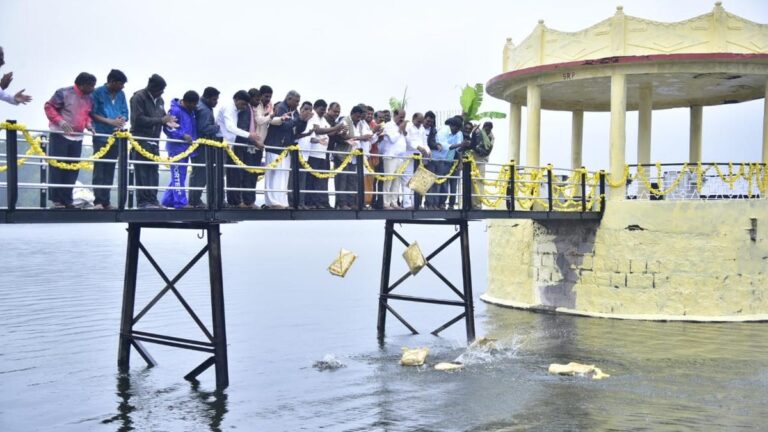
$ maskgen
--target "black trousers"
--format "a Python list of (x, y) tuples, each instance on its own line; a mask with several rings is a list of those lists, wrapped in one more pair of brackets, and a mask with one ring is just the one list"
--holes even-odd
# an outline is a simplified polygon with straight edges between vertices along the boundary
[[(189, 188), (202, 188), (206, 186), (207, 182), (206, 153), (206, 146), (199, 146), (196, 155), (191, 157), (192, 164), (201, 164), (205, 166), (193, 166), (189, 182)], [(194, 206), (198, 206), (203, 204), (201, 199), (202, 195), (202, 190), (189, 190), (189, 205)]]
[[(379, 194), (374, 196), (374, 200), (372, 206), (375, 209), (383, 209), (383, 195)], [(384, 174), (384, 167), (383, 159), (379, 156), (379, 162), (374, 168), (375, 172), (380, 175)], [(375, 180), (374, 187), (374, 191), (381, 193), (383, 190), (383, 181)]]
[[(257, 174), (251, 173), (242, 168), (227, 168), (226, 172), (227, 180), (227, 188), (249, 189), (247, 191), (227, 190), (227, 203), (231, 206), (236, 206), (242, 203), (247, 205), (251, 205), (255, 203), (255, 189), (258, 178)], [(239, 146), (235, 146), (233, 150), (236, 156), (244, 163), (252, 167), (258, 166), (261, 162), (263, 154), (262, 149), (252, 153), (248, 151), (250, 147)], [(231, 157), (227, 156), (227, 164), (235, 165)]]
[[(82, 140), (76, 141), (66, 139), (62, 134), (51, 134), (49, 143), (48, 152), (48, 156), (75, 157), (80, 157), (82, 150)], [(79, 170), (66, 170), (57, 168), (51, 165), (49, 168), (48, 183), (70, 185), (74, 185), (79, 174)], [(54, 203), (69, 204), (73, 204), (72, 187), (48, 187), (48, 199)], [(75, 162), (73, 161), (61, 161), (64, 162)]]
[[(106, 185), (113, 186), (115, 171), (115, 162), (109, 162), (95, 161), (94, 165), (92, 181), (92, 185)], [(104, 206), (110, 205), (111, 195), (111, 189), (103, 188), (94, 188), (94, 194), (95, 198), (94, 203), (96, 205), (100, 204)], [(94, 153), (98, 152), (107, 144), (108, 137), (93, 137), (93, 149)], [(117, 159), (118, 155), (118, 146), (116, 141), (103, 157), (103, 159)]]
[[(300, 192), (299, 197), (299, 203), (293, 203), (293, 194), (291, 193), (288, 194), (289, 205), (294, 208), (298, 208), (300, 206), (308, 205), (307, 195), (304, 191), (308, 190), (307, 185), (307, 177), (312, 175), (306, 172), (299, 171), (298, 180), (298, 187)], [(289, 176), (288, 189), (293, 190), (294, 178), (293, 171), (290, 171)]]
[[(136, 186), (143, 187), (147, 187), (150, 189), (140, 189), (136, 191), (137, 205), (140, 207), (148, 205), (159, 205), (157, 197), (157, 189), (159, 181), (158, 164), (134, 164), (134, 181)], [(155, 155), (159, 155), (159, 150), (157, 142), (150, 142), (143, 140), (138, 141), (140, 146), (149, 152)], [(147, 159), (134, 150), (131, 154), (131, 159), (137, 161), (149, 161)]]
[[(338, 174), (334, 177), (336, 194), (336, 206), (337, 208), (343, 205), (351, 207), (357, 207), (357, 196), (356, 194), (358, 185), (357, 170), (357, 164), (349, 163), (342, 172)], [(336, 166), (340, 165), (343, 159), (336, 156), (334, 156)], [(353, 194), (345, 193), (338, 194), (341, 192), (354, 192)]]
[[(321, 193), (311, 193), (306, 196), (307, 205), (311, 205), (330, 208), (328, 192), (328, 179), (325, 178), (321, 179), (309, 174), (306, 179), (307, 186), (307, 190), (312, 191), (318, 191)], [(317, 158), (310, 156), (308, 159), (309, 165), (315, 170), (328, 170), (330, 165), (328, 160), (325, 158)]]

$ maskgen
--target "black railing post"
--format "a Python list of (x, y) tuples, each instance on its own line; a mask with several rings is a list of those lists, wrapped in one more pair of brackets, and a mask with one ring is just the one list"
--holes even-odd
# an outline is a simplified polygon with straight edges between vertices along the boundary
[(582, 212), (585, 212), (587, 208), (586, 201), (586, 184), (587, 172), (586, 170), (582, 165), (581, 170), (581, 182)]
[(599, 196), (600, 204), (600, 212), (603, 213), (605, 209), (605, 182), (606, 174), (604, 170), (601, 170), (599, 174), (599, 190), (600, 198)]
[(515, 211), (516, 202), (515, 204), (516, 197), (515, 190), (516, 185), (515, 181), (516, 169), (515, 161), (513, 158), (510, 162), (510, 178), (508, 188), (508, 201), (507, 208), (511, 211)]
[(204, 149), (205, 154), (206, 186), (206, 206), (208, 210), (213, 210), (216, 202), (215, 197), (215, 184), (216, 186), (215, 177), (215, 160), (214, 162), (215, 154), (217, 149), (207, 144)]
[(548, 211), (551, 212), (553, 211), (553, 179), (552, 168), (548, 164), (547, 169), (547, 179), (548, 201)]
[[(42, 159), (40, 162), (39, 174), (40, 174), (40, 184), (47, 183), (47, 164)], [(39, 205), (41, 209), (46, 208), (47, 194), (47, 187), (40, 187), (40, 203)], [(41, 139), (41, 142), (40, 146), (43, 151), (43, 153), (47, 154), (47, 142)]]
[(224, 165), (226, 148), (220, 148), (215, 151), (215, 190), (214, 194), (215, 200), (215, 204), (212, 210), (220, 210), (224, 207), (225, 189), (225, 172)]
[[(15, 210), (18, 198), (18, 154), (17, 131), (15, 130), (6, 129), (6, 161), (8, 169), (7, 170), (7, 207), (10, 212)], [(18, 123), (14, 120), (8, 120), (8, 123), (13, 124)]]
[[(118, 147), (117, 168), (117, 179), (118, 183), (117, 196), (117, 206), (119, 210), (124, 211), (128, 194), (128, 155), (127, 142), (126, 138), (121, 137), (116, 139), (117, 149)], [(125, 132), (123, 129), (121, 132)]]
[(365, 155), (361, 152), (355, 156), (356, 160), (357, 193), (357, 209), (362, 211), (365, 207), (365, 186), (364, 163)]
[[(414, 210), (419, 210), (421, 206), (422, 196), (422, 195), (414, 191), (413, 193), (414, 195), (413, 200), (414, 198), (414, 205), (413, 203)], [(414, 171), (413, 169), (414, 174), (416, 173), (422, 162), (421, 158), (419, 157), (415, 157), (414, 160)], [(420, 155), (420, 153), (414, 153), (414, 155)]]
[(301, 194), (300, 185), (300, 180), (299, 149), (290, 151), (290, 159), (291, 163), (290, 170), (291, 178), (292, 182), (290, 186), (291, 188), (291, 200), (294, 209), (298, 209), (301, 203), (300, 198)]
[(470, 210), (472, 207), (472, 191), (471, 162), (467, 159), (463, 159), (462, 164), (462, 210)]

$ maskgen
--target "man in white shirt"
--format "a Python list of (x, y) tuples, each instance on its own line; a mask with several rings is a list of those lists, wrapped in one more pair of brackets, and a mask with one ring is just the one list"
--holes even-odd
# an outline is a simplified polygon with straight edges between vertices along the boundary
[[(1, 100), (14, 105), (25, 104), (31, 101), (32, 97), (24, 94), (25, 88), (13, 95), (4, 91), (9, 87), (9, 86), (13, 79), (13, 72), (9, 72), (0, 77), (0, 100)], [(2, 47), (0, 47), (0, 68), (5, 64), (4, 57), (4, 51)]]
[[(370, 150), (370, 140), (372, 136), (370, 129), (364, 120), (365, 105), (357, 105), (352, 108), (350, 115), (343, 120), (347, 132), (344, 138), (344, 146), (336, 149), (338, 151), (351, 152), (357, 149), (363, 149), (364, 153)], [(358, 209), (357, 188), (358, 190), (357, 162), (356, 157), (352, 157), (349, 164), (334, 179), (335, 183), (336, 197), (336, 208), (343, 210)], [(341, 163), (347, 156), (346, 154), (335, 154), (335, 160), (337, 164)], [(368, 132), (363, 132), (366, 128)]]
[[(407, 146), (405, 135), (407, 123), (405, 119), (406, 114), (405, 110), (394, 110), (392, 121), (386, 123), (384, 130), (383, 139), (380, 146), (380, 151), (383, 157), (383, 167), (384, 175), (389, 176), (394, 175), (397, 170), (406, 160), (400, 159), (400, 156), (406, 152)], [(383, 182), (383, 207), (385, 210), (402, 209), (398, 204), (398, 199), (401, 192), (401, 181), (399, 175), (392, 180), (387, 180)]]
[[(328, 148), (329, 139), (329, 135), (338, 133), (342, 128), (342, 124), (336, 125), (332, 127), (326, 119), (326, 113), (328, 106), (327, 102), (322, 99), (318, 99), (313, 106), (315, 112), (312, 118), (307, 121), (307, 126), (304, 132), (309, 133), (310, 143), (310, 148), (308, 162), (313, 170), (322, 171), (326, 171), (331, 167), (326, 153)], [(321, 209), (330, 209), (331, 207), (327, 199), (328, 183), (328, 178), (317, 178), (310, 173), (306, 180), (306, 187), (308, 191), (314, 191), (317, 193), (308, 193), (304, 203), (308, 208)]]
[[(420, 153), (424, 156), (429, 156), (430, 150), (427, 144), (427, 136), (425, 128), (423, 127), (424, 117), (422, 113), (415, 113), (412, 118), (412, 122), (406, 126), (406, 150), (403, 156), (411, 156), (416, 152)], [(403, 191), (403, 197), (402, 201), (404, 209), (413, 209), (413, 191), (407, 186), (413, 174), (414, 165), (412, 161), (406, 169), (402, 178), (401, 176), (401, 187)]]
[[(239, 138), (247, 141), (252, 144), (257, 142), (259, 137), (255, 131), (251, 133), (250, 128), (251, 109), (250, 108), (250, 95), (244, 90), (239, 90), (233, 97), (233, 103), (223, 107), (219, 110), (216, 120), (225, 142), (232, 148), (232, 144)], [(242, 183), (244, 170), (240, 168), (231, 167), (226, 169), (226, 177), (227, 177), (226, 188), (242, 189)], [(231, 190), (227, 192), (227, 202), (230, 207), (245, 207), (242, 198), (242, 190)], [(247, 158), (244, 154), (247, 152), (236, 146), (234, 151), (240, 159)], [(249, 115), (242, 117), (248, 121), (239, 121), (240, 114), (245, 112)], [(227, 165), (235, 165), (235, 163), (228, 155), (227, 160)]]

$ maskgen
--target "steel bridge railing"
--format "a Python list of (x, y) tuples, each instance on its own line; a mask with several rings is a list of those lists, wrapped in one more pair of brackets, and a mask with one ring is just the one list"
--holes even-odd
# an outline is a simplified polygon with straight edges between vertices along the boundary
[[(88, 208), (93, 189), (109, 189), (111, 202), (120, 210), (138, 209), (136, 195), (141, 190), (156, 190), (161, 193), (168, 190), (199, 191), (202, 196), (203, 208), (210, 210), (228, 208), (227, 193), (245, 192), (254, 194), (254, 205), (233, 207), (239, 209), (256, 209), (264, 200), (264, 195), (273, 192), (287, 194), (292, 208), (308, 210), (307, 197), (327, 197), (327, 205), (319, 208), (366, 209), (378, 207), (376, 202), (387, 195), (395, 195), (398, 203), (412, 202), (408, 209), (423, 210), (427, 203), (440, 203), (440, 209), (470, 210), (477, 209), (506, 211), (593, 212), (602, 211), (604, 205), (605, 177), (601, 173), (545, 167), (516, 166), (514, 161), (504, 164), (477, 161), (465, 154), (461, 160), (449, 161), (453, 169), (448, 173), (437, 177), (437, 183), (447, 185), (444, 189), (434, 186), (422, 195), (406, 189), (395, 192), (385, 192), (382, 186), (385, 181), (396, 181), (407, 184), (421, 164), (430, 169), (438, 161), (420, 155), (382, 156), (356, 150), (352, 152), (322, 151), (326, 161), (337, 160), (335, 164), (318, 169), (309, 166), (305, 148), (264, 148), (280, 152), (290, 162), (273, 166), (263, 162), (253, 165), (233, 160), (225, 148), (200, 144), (196, 151), (205, 153), (205, 163), (194, 163), (187, 159), (174, 162), (133, 159), (130, 139), (155, 141), (159, 143), (161, 160), (167, 154), (166, 143), (183, 141), (158, 138), (116, 136), (117, 157), (113, 159), (103, 158), (94, 160), (89, 156), (71, 157), (49, 156), (47, 150), (50, 136), (59, 132), (41, 129), (18, 130), (5, 128), (5, 140), (0, 139), (0, 206), (10, 210), (47, 208), (49, 187), (73, 187), (79, 208)], [(115, 163), (115, 181), (110, 185), (85, 184), (90, 180), (84, 169), (79, 169), (78, 185), (56, 184), (49, 181), (51, 164), (55, 161), (65, 163)], [(206, 180), (203, 186), (193, 187), (187, 182), (181, 186), (169, 186), (169, 171), (171, 166), (184, 166), (192, 170), (204, 170)], [(160, 176), (159, 185), (141, 186), (136, 184), (135, 168), (142, 165), (157, 165)], [(288, 172), (289, 178), (286, 188), (268, 188), (262, 179), (270, 172)], [(242, 187), (229, 181), (227, 171), (248, 173), (255, 176), (256, 187)], [(393, 172), (382, 172), (383, 157), (398, 160), (398, 169)], [(93, 153), (90, 137), (107, 135), (78, 134), (83, 136), (83, 153)], [(310, 176), (314, 179), (329, 181), (325, 187), (322, 181), (313, 183), (321, 186), (309, 189), (305, 183)], [(29, 150), (31, 145), (26, 137), (31, 137), (44, 153), (39, 155)], [(230, 149), (254, 148), (247, 144), (227, 143)], [(373, 167), (372, 158), (380, 158), (379, 166)], [(355, 181), (344, 182), (345, 177)]]

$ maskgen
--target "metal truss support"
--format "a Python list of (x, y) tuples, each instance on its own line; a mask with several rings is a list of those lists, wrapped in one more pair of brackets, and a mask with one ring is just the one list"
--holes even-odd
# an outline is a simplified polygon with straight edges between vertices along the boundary
[[(458, 306), (464, 308), (461, 313), (435, 330), (430, 333), (436, 335), (464, 318), (466, 326), (467, 342), (471, 343), (475, 338), (474, 313), (471, 272), (468, 225), (466, 220), (460, 220), (386, 220), (385, 225), (385, 233), (379, 302), (377, 328), (379, 340), (384, 338), (386, 323), (386, 317), (388, 311), (414, 334), (418, 334), (417, 330), (409, 323), (389, 304), (389, 300), (411, 301), (432, 304)], [(459, 299), (452, 300), (418, 297), (392, 293), (393, 290), (412, 275), (408, 271), (390, 286), (390, 274), (393, 237), (397, 239), (407, 247), (410, 243), (394, 229), (394, 224), (450, 225), (459, 227), (459, 231), (452, 236), (430, 254), (425, 257), (427, 267), (442, 281), (447, 285)], [(462, 290), (460, 290), (429, 262), (458, 238), (460, 240), (462, 271)]]
[[(212, 355), (184, 377), (191, 381), (211, 366), (215, 366), (216, 384), (217, 388), (225, 388), (229, 385), (228, 374), (227, 349), (220, 235), (220, 225), (216, 223), (164, 223), (130, 223), (128, 229), (128, 238), (118, 356), (118, 367), (124, 371), (129, 369), (132, 346), (150, 367), (157, 364), (142, 343), (154, 343), (179, 348), (209, 353)], [(172, 280), (167, 276), (150, 253), (140, 241), (142, 228), (181, 229), (206, 230), (207, 243)], [(168, 291), (172, 293), (205, 336), (206, 340), (200, 341), (135, 330), (134, 327)], [(206, 253), (208, 254), (212, 315), (212, 332), (200, 319), (178, 290), (176, 284)], [(136, 295), (139, 252), (143, 254), (164, 281), (165, 286), (138, 314), (134, 314)]]

